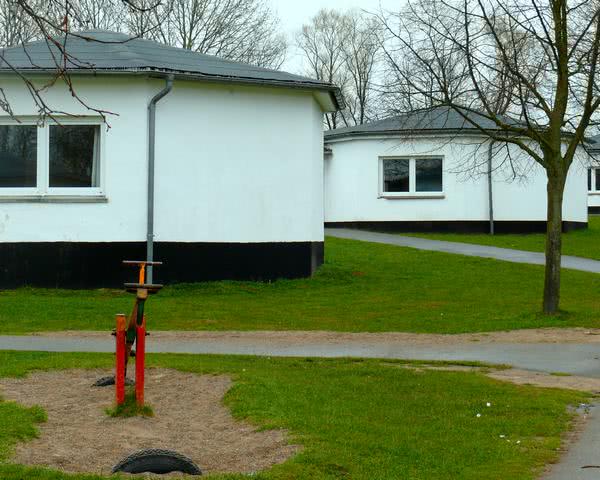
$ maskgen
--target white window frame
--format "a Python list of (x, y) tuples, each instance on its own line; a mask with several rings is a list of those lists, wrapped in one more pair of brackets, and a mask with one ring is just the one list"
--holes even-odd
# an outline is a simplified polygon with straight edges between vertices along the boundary
[[(105, 142), (106, 129), (104, 120), (100, 117), (67, 117), (63, 118), (57, 117), (57, 120), (48, 120), (43, 123), (39, 123), (37, 117), (18, 117), (18, 121), (8, 117), (0, 118), (0, 125), (37, 125), (37, 187), (0, 187), (0, 201), (89, 201), (94, 199), (101, 200), (105, 199), (105, 172), (106, 168), (105, 153)], [(58, 125), (79, 125), (98, 126), (99, 133), (97, 158), (99, 162), (98, 187), (49, 187), (49, 181), (50, 127)]]
[[(434, 155), (413, 155), (411, 156), (380, 156), (378, 161), (379, 163), (378, 198), (391, 199), (420, 199), (425, 198), (429, 199), (436, 198), (445, 198), (445, 192), (446, 177), (444, 169), (445, 160), (444, 156)], [(420, 192), (416, 191), (416, 162), (420, 160), (427, 160), (430, 159), (436, 159), (441, 160), (442, 166), (442, 190), (433, 192)], [(409, 192), (386, 192), (384, 189), (384, 160), (409, 160)]]
[(591, 195), (600, 195), (600, 185), (596, 185), (596, 177), (597, 171), (600, 171), (600, 167), (595, 167), (593, 166), (588, 168), (591, 176), (591, 179), (590, 184), (591, 190), (588, 190), (588, 194)]
[[(40, 140), (40, 130), (38, 125), (37, 132), (37, 144), (36, 173), (36, 179), (37, 185), (34, 187), (0, 187), (0, 196), (29, 196), (38, 194), (38, 188), (41, 171), (40, 164), (40, 159), (43, 154), (43, 151)], [(37, 122), (32, 118), (28, 117), (26, 118), (19, 118), (19, 122), (16, 121), (10, 118), (0, 118), (0, 125), (3, 126), (7, 125), (10, 126), (36, 126)]]

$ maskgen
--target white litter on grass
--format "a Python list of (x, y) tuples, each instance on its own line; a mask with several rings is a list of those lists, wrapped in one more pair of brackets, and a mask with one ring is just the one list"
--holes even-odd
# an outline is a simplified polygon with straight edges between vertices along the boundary
[(487, 407), (491, 407), (491, 403), (489, 402), (487, 402), (486, 405)]
[(515, 443), (519, 444), (521, 443), (521, 442), (520, 440)]
[(479, 413), (477, 413), (476, 417), (479, 418), (481, 417), (481, 414)]
[(505, 439), (506, 435), (500, 435), (499, 437), (503, 439), (504, 437)]

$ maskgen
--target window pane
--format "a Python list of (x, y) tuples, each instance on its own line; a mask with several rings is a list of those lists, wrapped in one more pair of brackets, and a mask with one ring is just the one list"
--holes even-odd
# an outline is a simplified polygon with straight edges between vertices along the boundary
[(595, 171), (595, 189), (596, 191), (600, 191), (600, 168), (596, 168)]
[(49, 187), (99, 187), (99, 160), (98, 152), (99, 126), (81, 125), (50, 126)]
[(0, 125), (0, 187), (36, 187), (37, 181), (37, 127), (34, 125)]
[(416, 159), (416, 192), (443, 192), (442, 179), (442, 159)]
[(409, 160), (405, 159), (383, 159), (383, 166), (384, 192), (409, 192)]

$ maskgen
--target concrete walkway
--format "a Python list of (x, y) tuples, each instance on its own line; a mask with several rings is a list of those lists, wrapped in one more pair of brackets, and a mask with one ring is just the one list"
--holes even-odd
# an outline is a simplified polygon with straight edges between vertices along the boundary
[[(467, 360), (510, 365), (522, 369), (549, 373), (562, 372), (585, 377), (600, 378), (600, 346), (596, 343), (494, 343), (418, 344), (383, 339), (354, 341), (350, 340), (332, 342), (318, 341), (307, 344), (299, 344), (289, 340), (261, 337), (260, 332), (254, 332), (253, 338), (233, 332), (231, 336), (224, 335), (220, 338), (177, 339), (157, 332), (147, 339), (147, 351), (156, 353), (235, 354), (271, 356), (332, 357), (350, 357), (437, 360)], [(561, 460), (542, 480), (583, 480), (600, 479), (600, 453), (600, 407), (594, 407), (580, 439), (575, 442)], [(107, 334), (61, 334), (21, 336), (0, 336), (0, 350), (48, 351), (53, 352), (114, 352), (114, 340)]]
[[(523, 251), (489, 246), (426, 239), (399, 235), (340, 228), (329, 228), (324, 230), (327, 236), (350, 239), (408, 247), (424, 250), (437, 251), (468, 256), (489, 258), (517, 263), (545, 265), (544, 253)], [(600, 273), (600, 261), (572, 256), (562, 256), (562, 267), (577, 270), (596, 273)]]
[(583, 432), (581, 432), (575, 443), (570, 446), (568, 451), (563, 455), (559, 463), (553, 466), (548, 474), (543, 476), (541, 480), (600, 480), (600, 408), (597, 404), (579, 413), (587, 415), (586, 423)]
[[(600, 346), (596, 344), (571, 343), (567, 344), (543, 343), (496, 343), (480, 344), (476, 342), (445, 345), (427, 344), (418, 345), (391, 340), (354, 341), (336, 342), (318, 341), (307, 344), (297, 344), (284, 339), (236, 336), (210, 339), (177, 340), (173, 338), (161, 338), (160, 332), (156, 332), (147, 339), (147, 351), (153, 353), (226, 354), (255, 355), (281, 357), (348, 357), (435, 360), (457, 360), (478, 361), (497, 364), (509, 364), (521, 369), (550, 373), (562, 372), (585, 377), (600, 378)], [(97, 337), (54, 334), (50, 336), (0, 336), (0, 350), (68, 352), (114, 352), (114, 341), (108, 332), (105, 337)]]
[[(598, 378), (600, 374), (600, 349), (596, 345), (570, 344), (492, 344), (479, 346), (473, 345), (457, 345), (456, 348), (439, 347), (433, 350), (426, 347), (411, 348), (407, 350), (397, 349), (387, 352), (395, 358), (397, 354), (407, 354), (405, 358), (451, 360), (476, 360), (494, 363), (505, 363), (524, 369), (548, 372), (562, 372)], [(349, 229), (335, 229), (325, 230), (327, 236), (416, 248), (422, 250), (438, 251), (447, 253), (488, 258), (518, 263), (545, 265), (544, 254), (489, 246), (426, 239)], [(585, 429), (577, 440), (543, 480), (600, 480), (600, 408), (597, 404), (591, 409)], [(562, 267), (600, 274), (600, 261), (570, 256), (562, 256)]]

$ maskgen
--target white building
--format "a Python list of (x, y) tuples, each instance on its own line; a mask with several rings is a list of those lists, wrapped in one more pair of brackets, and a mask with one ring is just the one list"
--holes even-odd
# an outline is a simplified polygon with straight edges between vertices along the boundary
[(588, 171), (587, 187), (588, 193), (588, 211), (592, 214), (600, 214), (600, 135), (590, 139), (591, 146), (588, 149), (591, 159), (591, 165)]
[[(110, 32), (93, 31), (82, 34), (99, 42), (68, 36), (67, 51), (78, 63), (69, 66), (76, 93), (86, 104), (110, 112), (104, 121), (75, 99), (60, 81), (44, 95), (50, 105), (75, 116), (58, 115), (39, 124), (38, 111), (23, 81), (11, 72), (12, 67), (39, 84), (56, 67), (46, 41), (4, 50), (0, 71), (2, 86), (14, 114), (0, 116), (0, 287), (31, 285), (75, 287), (117, 286), (133, 276), (122, 269), (121, 260), (144, 260), (147, 255), (165, 264), (154, 271), (157, 283), (219, 279), (267, 279), (310, 275), (323, 258), (323, 113), (336, 110), (341, 99), (334, 86), (294, 75), (232, 62)], [(153, 104), (156, 112), (155, 128), (149, 121)]]
[[(522, 153), (519, 147), (495, 143), (492, 148), (492, 169), (489, 168), (489, 141), (458, 113), (445, 106), (357, 126), (332, 130), (325, 133), (325, 226), (347, 226), (382, 230), (413, 231), (427, 230), (489, 232), (491, 217), (496, 232), (520, 232), (545, 231), (546, 213), (546, 177), (544, 169)], [(585, 153), (581, 153), (570, 171), (564, 197), (564, 230), (587, 227), (587, 209)]]

